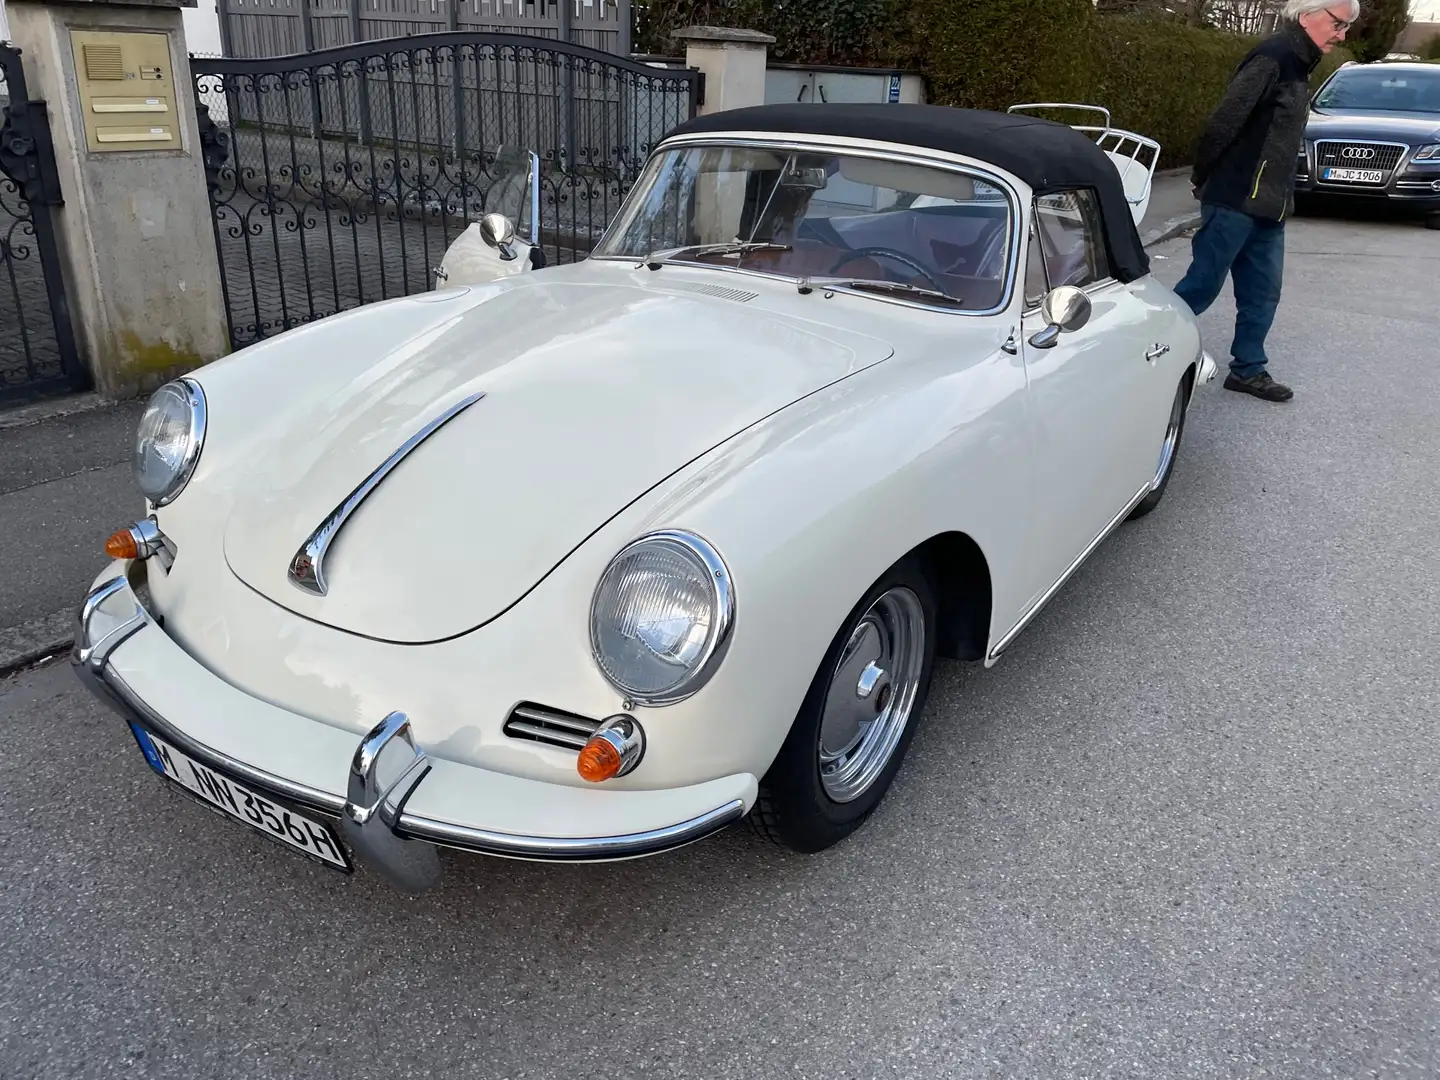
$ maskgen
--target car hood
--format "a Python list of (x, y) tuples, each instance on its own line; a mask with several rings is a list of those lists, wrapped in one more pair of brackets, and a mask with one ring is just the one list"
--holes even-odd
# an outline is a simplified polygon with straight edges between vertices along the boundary
[(1368, 111), (1332, 110), (1312, 109), (1307, 125), (1306, 136), (1310, 139), (1359, 139), (1408, 142), (1413, 146), (1440, 141), (1440, 115), (1432, 113), (1385, 113)]
[[(288, 412), (237, 481), (223, 539), (227, 563), (247, 585), (297, 614), (340, 629), (387, 641), (421, 643), (461, 634), (502, 614), (608, 519), (679, 468), (766, 416), (893, 353), (889, 344), (725, 300), (661, 293), (637, 287), (549, 281), (537, 276), (500, 288), (492, 298), (390, 350), (381, 350), (354, 380), (312, 406)], [(307, 593), (287, 574), (292, 560), (315, 530), (401, 446), (465, 398), (484, 395), (421, 441), (366, 495), (333, 539), (324, 563), (326, 595)], [(309, 348), (325, 348), (311, 333)]]

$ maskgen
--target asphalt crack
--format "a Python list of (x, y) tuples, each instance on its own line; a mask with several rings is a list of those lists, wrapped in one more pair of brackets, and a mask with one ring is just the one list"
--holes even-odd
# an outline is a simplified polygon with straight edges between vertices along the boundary
[(0, 488), (0, 497), (26, 492), (50, 484), (57, 483), (80, 476), (113, 468), (125, 464), (125, 459), (84, 467), (62, 474), (48, 477), (15, 487), (9, 488)]

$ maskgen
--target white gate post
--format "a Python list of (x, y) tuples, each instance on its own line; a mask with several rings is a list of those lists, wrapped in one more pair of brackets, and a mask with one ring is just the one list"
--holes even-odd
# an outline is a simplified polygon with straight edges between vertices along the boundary
[(704, 103), (697, 109), (700, 115), (726, 110), (764, 104), (768, 46), (777, 40), (772, 36), (758, 31), (723, 27), (694, 26), (673, 31), (671, 37), (686, 42), (686, 65), (701, 71), (704, 76)]

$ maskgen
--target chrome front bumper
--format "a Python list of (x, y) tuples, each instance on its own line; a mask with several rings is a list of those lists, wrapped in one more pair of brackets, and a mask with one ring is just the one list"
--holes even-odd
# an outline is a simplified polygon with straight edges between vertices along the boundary
[[(356, 856), (404, 891), (421, 891), (439, 882), (438, 847), (523, 860), (584, 862), (629, 859), (656, 854), (703, 839), (741, 818), (754, 798), (756, 778), (740, 775), (687, 790), (693, 799), (719, 802), (697, 814), (654, 828), (610, 835), (582, 836), (525, 835), (408, 810), (407, 805), (438, 782), (448, 786), (442, 803), (454, 805), (453, 792), (482, 790), (488, 780), (522, 788), (539, 800), (565, 792), (600, 810), (628, 800), (634, 806), (655, 804), (658, 792), (585, 790), (579, 793), (550, 784), (510, 777), (457, 763), (432, 759), (415, 743), (407, 716), (393, 711), (357, 743), (351, 734), (294, 714), (280, 714), (292, 721), (297, 741), (327, 759), (314, 773), (339, 776), (338, 762), (347, 761), (344, 793), (327, 786), (285, 775), (204, 742), (185, 730), (185, 718), (164, 715), (135, 690), (114, 662), (118, 650), (141, 634), (161, 635), (170, 649), (169, 662), (190, 667), (183, 673), (189, 681), (210, 680), (206, 693), (241, 695), (180, 650), (145, 607), (125, 575), (118, 573), (99, 579), (79, 608), (71, 661), (81, 681), (129, 723), (163, 739), (217, 773), (244, 784), (278, 803), (339, 821), (341, 834)], [(278, 711), (251, 698), (272, 720)], [(443, 782), (434, 778), (438, 767), (447, 773)], [(730, 797), (714, 799), (721, 788)]]

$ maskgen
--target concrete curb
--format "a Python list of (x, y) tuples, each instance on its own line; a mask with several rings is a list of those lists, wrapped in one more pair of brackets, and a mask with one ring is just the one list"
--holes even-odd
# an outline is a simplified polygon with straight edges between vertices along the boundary
[(51, 401), (46, 401), (10, 408), (0, 412), (0, 430), (34, 425), (51, 419), (83, 413), (112, 406), (119, 402), (104, 398), (93, 392), (64, 397)]
[(73, 645), (75, 612), (67, 610), (0, 630), (0, 679), (68, 650)]
[(1199, 211), (1169, 219), (1160, 226), (1142, 235), (1142, 246), (1148, 248), (1174, 238), (1182, 233), (1199, 226), (1203, 219)]

